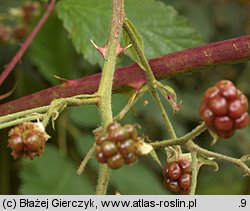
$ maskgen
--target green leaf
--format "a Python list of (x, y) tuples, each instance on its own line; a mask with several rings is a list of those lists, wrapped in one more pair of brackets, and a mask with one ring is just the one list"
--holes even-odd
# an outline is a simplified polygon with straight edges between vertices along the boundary
[(20, 190), (19, 190), (21, 194), (93, 194), (93, 188), (90, 182), (87, 177), (87, 175), (79, 176), (76, 173), (77, 166), (71, 161), (59, 153), (57, 149), (51, 145), (47, 144), (45, 152), (41, 157), (30, 161), (28, 160), (23, 160), (22, 162), (23, 168), (20, 174), (21, 184)]
[(149, 195), (156, 194), (166, 194), (167, 192), (164, 188), (162, 184), (162, 182), (160, 178), (154, 171), (145, 165), (140, 162), (139, 162), (131, 166), (124, 166), (120, 169), (112, 171), (112, 174), (110, 182), (115, 188), (115, 190), (122, 194), (151, 194)]
[(108, 25), (110, 21), (111, 15), (111, 1), (95, 0), (63, 0), (57, 3), (57, 11), (59, 16), (63, 21), (64, 27), (68, 30), (70, 38), (71, 38), (77, 51), (83, 54), (86, 59), (92, 64), (101, 63), (102, 59), (101, 55), (97, 51), (91, 44), (90, 39), (92, 39), (96, 44), (101, 46), (104, 45), (107, 40), (109, 26)]
[(86, 126), (97, 127), (97, 126), (99, 123), (100, 122), (97, 108), (93, 105), (86, 105), (83, 107), (84, 106), (77, 107), (73, 107), (68, 109), (69, 111), (70, 117), (78, 126), (82, 127)]
[(41, 30), (38, 35), (32, 43), (31, 48), (29, 52), (31, 61), (37, 66), (39, 71), (42, 75), (47, 80), (53, 84), (58, 84), (59, 81), (52, 76), (55, 75), (68, 79), (72, 79), (77, 76), (77, 66), (74, 58), (76, 54), (72, 45), (70, 41), (67, 37), (66, 31), (64, 29), (61, 24), (61, 21), (53, 14), (48, 21)]
[(148, 58), (160, 56), (168, 53), (177, 51), (182, 49), (191, 47), (199, 45), (202, 43), (202, 37), (195, 30), (189, 22), (183, 17), (179, 15), (173, 7), (165, 5), (164, 3), (153, 0), (137, 1), (130, 0), (126, 0), (126, 13), (129, 19), (132, 21), (142, 38), (144, 43), (144, 47), (146, 55)]
[[(202, 43), (202, 39), (201, 37), (187, 20), (179, 15), (173, 8), (155, 0), (146, 0), (142, 1), (126, 0), (125, 3), (126, 14), (133, 23), (144, 41), (145, 50), (147, 57), (154, 57), (198, 45)], [(57, 5), (57, 11), (59, 16), (63, 21), (64, 27), (67, 29), (77, 51), (82, 53), (84, 56), (91, 64), (102, 63), (102, 58), (89, 41), (91, 39), (100, 46), (103, 46), (107, 40), (109, 25), (111, 17), (111, 0), (102, 1), (104, 0), (61, 0)], [(129, 54), (127, 50), (125, 54)]]
[[(136, 29), (132, 23), (129, 19), (126, 19), (125, 21), (131, 30), (132, 32), (135, 36), (141, 49), (144, 51), (144, 45), (141, 37)], [(132, 45), (129, 49), (132, 55), (132, 59), (134, 59), (137, 64), (144, 70), (146, 70), (145, 69), (141, 63), (136, 51), (135, 47)], [(129, 35), (127, 31), (125, 30), (123, 30), (123, 37), (125, 44), (123, 45), (127, 46), (133, 43), (131, 40)]]

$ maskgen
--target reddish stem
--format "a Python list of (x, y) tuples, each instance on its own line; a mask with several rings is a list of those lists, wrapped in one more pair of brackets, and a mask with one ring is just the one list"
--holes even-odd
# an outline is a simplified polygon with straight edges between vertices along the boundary
[[(250, 36), (244, 36), (236, 38), (209, 44), (194, 48), (188, 49), (173, 53), (149, 60), (152, 69), (157, 79), (161, 79), (174, 76), (176, 74), (188, 72), (192, 70), (220, 64), (234, 63), (249, 60), (250, 58)], [(92, 75), (80, 79), (66, 82), (60, 85), (55, 86), (30, 95), (0, 105), (0, 116), (41, 106), (48, 105), (54, 98), (68, 97), (80, 94), (90, 94), (96, 92), (98, 88), (100, 77), (100, 73)], [(146, 78), (143, 72), (136, 63), (132, 65), (120, 68), (115, 71), (115, 76), (113, 86), (113, 90), (118, 91), (118, 92), (124, 89), (133, 88), (138, 89), (142, 85), (146, 83)]]
[(39, 21), (36, 26), (30, 34), (24, 43), (20, 48), (16, 54), (12, 59), (9, 64), (6, 65), (6, 69), (1, 73), (0, 78), (0, 87), (2, 84), (14, 68), (18, 62), (22, 57), (33, 40), (36, 36), (37, 34), (48, 18), (50, 14), (53, 10), (55, 5), (56, 0), (51, 0), (50, 3), (47, 8), (41, 19)]

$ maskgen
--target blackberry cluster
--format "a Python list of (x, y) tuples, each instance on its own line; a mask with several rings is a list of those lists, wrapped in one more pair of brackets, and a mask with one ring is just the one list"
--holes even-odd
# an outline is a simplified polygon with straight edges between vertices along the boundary
[(187, 160), (181, 159), (181, 160), (169, 163), (167, 163), (163, 169), (163, 173), (164, 179), (163, 183), (166, 188), (171, 191), (175, 193), (185, 194), (189, 194), (192, 180), (191, 173), (191, 163)]
[(106, 163), (111, 169), (115, 169), (120, 168), (124, 164), (130, 164), (134, 163), (137, 159), (137, 154), (138, 142), (137, 131), (134, 126), (127, 124), (123, 126), (116, 122), (113, 122), (107, 127), (106, 131), (101, 133), (96, 136), (96, 142), (97, 146), (96, 159), (101, 163)]
[(8, 21), (4, 21), (7, 23), (5, 23), (1, 21), (0, 24), (0, 44), (5, 43), (18, 43), (24, 39), (28, 34), (30, 30), (29, 30), (32, 23), (39, 14), (40, 3), (37, 1), (33, 2), (27, 2), (25, 3), (20, 7), (13, 9), (14, 10), (5, 16), (8, 17), (9, 15), (9, 18), (13, 24), (8, 24)]
[(9, 132), (8, 146), (12, 151), (12, 156), (16, 159), (20, 157), (29, 158), (27, 159), (32, 159), (37, 156), (39, 156), (44, 152), (45, 148), (45, 143), (48, 139), (49, 137), (45, 131), (43, 126), (41, 123), (25, 122), (11, 129)]
[(199, 109), (201, 118), (203, 119), (206, 124), (208, 128), (215, 132), (219, 137), (224, 138), (228, 138), (234, 135), (236, 129), (240, 129), (246, 127), (249, 121), (248, 106), (248, 102), (247, 98), (241, 91), (237, 89), (231, 81), (225, 80), (221, 80), (214, 86), (206, 90), (202, 101)]

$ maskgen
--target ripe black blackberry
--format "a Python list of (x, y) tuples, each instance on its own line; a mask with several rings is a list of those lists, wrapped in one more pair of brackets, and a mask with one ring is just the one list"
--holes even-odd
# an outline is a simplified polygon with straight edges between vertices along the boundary
[(190, 161), (182, 159), (181, 160), (170, 163), (167, 163), (163, 169), (163, 174), (164, 178), (163, 185), (169, 190), (175, 193), (185, 194), (189, 194), (192, 180), (191, 173), (191, 165)]
[(96, 142), (97, 146), (96, 159), (101, 163), (106, 163), (110, 168), (115, 169), (120, 168), (124, 164), (130, 164), (134, 163), (137, 159), (138, 151), (137, 153), (138, 144), (138, 140), (136, 128), (134, 126), (127, 124), (123, 126), (116, 122), (112, 122), (105, 131), (96, 135)]
[(237, 89), (231, 81), (225, 80), (221, 80), (214, 86), (206, 90), (201, 103), (199, 111), (200, 111), (200, 115), (203, 120), (209, 129), (215, 132), (219, 137), (224, 138), (228, 138), (234, 135), (236, 129), (240, 129), (246, 127), (249, 121), (248, 106), (248, 102), (247, 98), (241, 91)]

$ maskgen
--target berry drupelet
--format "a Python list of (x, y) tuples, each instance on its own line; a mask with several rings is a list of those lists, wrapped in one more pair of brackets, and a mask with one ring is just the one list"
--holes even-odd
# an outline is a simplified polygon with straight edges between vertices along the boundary
[(171, 191), (175, 193), (185, 194), (189, 194), (192, 180), (191, 173), (191, 164), (188, 160), (182, 159), (177, 161), (169, 163), (166, 163), (165, 167), (163, 169), (163, 173), (164, 179), (163, 183), (166, 188)]
[(137, 151), (138, 145), (138, 141), (137, 132), (134, 126), (127, 124), (123, 126), (116, 122), (112, 122), (107, 128), (106, 131), (100, 133), (96, 135), (96, 142), (97, 146), (96, 159), (101, 163), (106, 163), (110, 168), (115, 169), (120, 168), (124, 164), (130, 164), (134, 163), (137, 159), (138, 152)]
[(234, 135), (236, 129), (240, 129), (246, 127), (249, 121), (248, 106), (248, 102), (247, 98), (241, 91), (237, 89), (231, 81), (225, 80), (221, 80), (214, 86), (206, 90), (201, 103), (199, 111), (200, 111), (200, 115), (202, 119), (205, 123), (209, 129), (216, 133), (219, 137), (224, 138), (229, 138)]
[(27, 159), (32, 159), (37, 156), (39, 156), (44, 152), (45, 148), (45, 143), (48, 139), (49, 137), (47, 133), (46, 133), (42, 124), (41, 123), (25, 122), (11, 129), (9, 133), (8, 146), (12, 151), (12, 156), (16, 159), (20, 157), (29, 158)]

